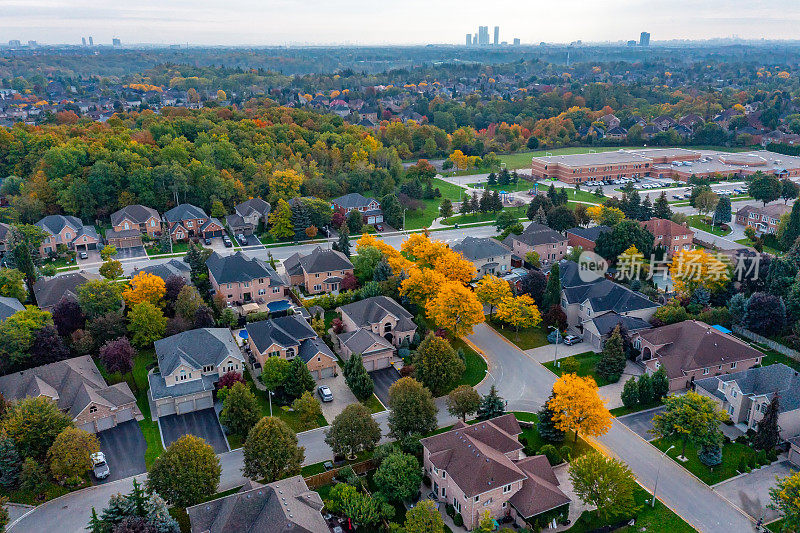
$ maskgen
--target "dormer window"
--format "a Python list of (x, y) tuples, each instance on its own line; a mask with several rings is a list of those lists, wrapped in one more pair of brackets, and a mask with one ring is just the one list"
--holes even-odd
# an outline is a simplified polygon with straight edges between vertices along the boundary
[(89, 407), (89, 413), (93, 413), (97, 412), (97, 407), (93, 405)]
[(214, 366), (212, 365), (205, 365), (203, 368), (203, 372), (210, 372), (214, 371)]

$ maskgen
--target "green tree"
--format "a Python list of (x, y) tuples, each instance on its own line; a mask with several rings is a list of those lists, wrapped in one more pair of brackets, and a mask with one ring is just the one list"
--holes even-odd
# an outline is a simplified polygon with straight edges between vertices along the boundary
[(270, 225), (269, 233), (277, 240), (287, 239), (294, 235), (294, 227), (292, 223), (292, 211), (290, 205), (283, 199), (279, 199), (277, 204), (273, 208), (268, 218)]
[(487, 420), (505, 414), (505, 402), (498, 394), (495, 385), (493, 384), (490, 389), (489, 393), (483, 397), (477, 412), (477, 418), (480, 420)]
[(176, 314), (188, 320), (193, 320), (197, 311), (204, 303), (203, 299), (196, 288), (190, 285), (185, 285), (179, 292), (175, 301), (174, 308)]
[(598, 512), (603, 521), (615, 518), (626, 518), (633, 515), (638, 509), (634, 499), (634, 495), (638, 488), (634, 474), (626, 464), (616, 459), (607, 457), (593, 451), (572, 460), (569, 467), (569, 475), (575, 493), (585, 504), (597, 507)]
[(27, 306), (25, 310), (16, 312), (0, 323), (0, 352), (5, 360), (0, 363), (0, 365), (18, 365), (23, 364), (30, 360), (31, 353), (37, 332), (48, 326), (53, 326), (52, 315), (48, 311), (43, 311), (33, 306)]
[(406, 533), (445, 533), (444, 522), (441, 515), (432, 500), (421, 500), (421, 501), (406, 513), (406, 518), (404, 528)]
[(667, 376), (665, 368), (662, 366), (654, 373), (651, 380), (652, 382), (653, 396), (655, 400), (660, 400), (668, 394), (669, 390), (669, 380)]
[(439, 209), (439, 213), (442, 218), (448, 218), (453, 216), (453, 206), (451, 200), (447, 198), (442, 200)]
[[(118, 493), (111, 496), (106, 506), (99, 517), (93, 507), (92, 512), (92, 517), (87, 529), (93, 533), (107, 533), (122, 523), (127, 523), (131, 520), (140, 520), (139, 525), (143, 526), (142, 531), (148, 532), (152, 531), (162, 533), (179, 533), (180, 527), (177, 521), (170, 516), (166, 503), (158, 494), (147, 494), (138, 481), (134, 478), (132, 492), (125, 494)], [(131, 531), (123, 528), (122, 531)]]
[(552, 266), (548, 275), (547, 283), (542, 301), (542, 309), (546, 312), (554, 305), (559, 305), (561, 298), (561, 292), (560, 269), (558, 263), (552, 264)]
[(305, 391), (313, 391), (315, 387), (315, 382), (309, 371), (305, 362), (299, 357), (294, 357), (290, 363), (289, 371), (284, 384), (284, 391), (289, 398), (295, 399), (300, 397)]
[(547, 225), (556, 231), (563, 232), (577, 225), (577, 220), (572, 210), (565, 205), (561, 205), (552, 209), (547, 215)]
[(481, 403), (481, 398), (478, 392), (472, 387), (468, 385), (460, 385), (451, 391), (447, 397), (447, 407), (448, 413), (465, 421), (467, 416), (476, 413)]
[(615, 226), (611, 231), (605, 232), (598, 236), (596, 241), (595, 252), (610, 261), (615, 261), (617, 257), (632, 245), (641, 253), (646, 257), (649, 257), (653, 249), (654, 237), (648, 230), (640, 225), (637, 221), (627, 220), (623, 220)]
[(362, 215), (359, 211), (351, 210), (348, 214), (346, 218), (346, 222), (348, 230), (352, 234), (357, 234), (361, 232), (363, 227), (363, 220)]
[(755, 199), (763, 202), (764, 205), (779, 198), (783, 189), (781, 182), (775, 175), (767, 175), (757, 171), (752, 177), (748, 187), (748, 194)]
[(364, 366), (361, 354), (356, 353), (351, 355), (345, 364), (344, 371), (346, 382), (357, 399), (363, 402), (372, 397), (374, 390), (374, 383), (368, 373)]
[(367, 408), (362, 403), (349, 404), (349, 405), (335, 417), (329, 428), (325, 433), (325, 441), (331, 448), (335, 455), (342, 455), (348, 458), (353, 458), (356, 453), (365, 450), (370, 451), (374, 449), (381, 437), (381, 428), (373, 418)]
[(382, 253), (376, 248), (372, 246), (364, 246), (359, 249), (358, 254), (353, 260), (354, 273), (360, 282), (364, 283), (373, 279), (375, 269), (382, 258)]
[(259, 378), (268, 390), (275, 392), (283, 387), (289, 374), (291, 365), (288, 361), (280, 357), (269, 357), (264, 363), (261, 374)]
[(113, 258), (117, 255), (117, 250), (116, 246), (112, 245), (106, 245), (100, 252), (101, 259), (104, 261), (107, 261)]
[(293, 401), (292, 407), (297, 414), (302, 424), (307, 428), (315, 427), (319, 418), (322, 417), (322, 412), (320, 403), (311, 392), (306, 391), (298, 398)]
[(792, 207), (788, 222), (786, 226), (785, 230), (781, 236), (781, 242), (784, 248), (788, 250), (795, 242), (800, 235), (800, 202), (795, 202)]
[(167, 321), (161, 309), (149, 302), (142, 302), (132, 307), (128, 316), (129, 320), (128, 329), (132, 335), (131, 339), (134, 344), (141, 347), (151, 346), (155, 341), (164, 337)]
[(95, 435), (84, 430), (73, 427), (67, 427), (58, 435), (49, 449), (47, 454), (52, 474), (57, 479), (62, 479), (81, 476), (93, 466), (91, 455), (100, 451), (100, 444), (98, 439)]
[(11, 438), (4, 436), (0, 438), (0, 488), (9, 491), (13, 489), (18, 485), (21, 467), (21, 459)]
[(783, 198), (786, 204), (791, 199), (796, 199), (798, 196), (798, 192), (800, 192), (800, 186), (791, 180), (789, 179), (782, 179), (781, 182), (781, 198)]
[(417, 379), (422, 382), (436, 397), (448, 391), (461, 377), (465, 369), (464, 361), (458, 355), (447, 340), (437, 336), (430, 332), (419, 346), (414, 355), (413, 362)]
[(638, 384), (635, 377), (631, 376), (624, 384), (621, 394), (621, 400), (626, 408), (631, 408), (636, 406), (639, 402)]
[(437, 409), (430, 391), (424, 387), (421, 383), (410, 377), (404, 377), (390, 385), (388, 405), (390, 411), (388, 421), (390, 431), (389, 435), (397, 440), (412, 434), (418, 434), (422, 435), (434, 430), (436, 426), (436, 415)]
[(395, 228), (399, 228), (402, 225), (403, 217), (402, 207), (396, 194), (391, 193), (384, 196), (380, 201), (380, 206), (383, 213), (385, 222), (389, 225)]
[(21, 302), (25, 301), (27, 297), (27, 290), (25, 284), (25, 275), (20, 271), (13, 268), (0, 268), (0, 296), (15, 298)]
[(244, 463), (243, 472), (246, 477), (270, 482), (300, 473), (300, 468), (305, 456), (303, 447), (299, 447), (297, 437), (285, 422), (275, 417), (263, 417), (250, 432), (243, 446)]
[(351, 257), (350, 241), (349, 236), (349, 232), (344, 224), (339, 231), (339, 237), (337, 242), (335, 248), (349, 258)]
[(549, 442), (562, 442), (565, 437), (565, 432), (558, 427), (554, 420), (555, 413), (550, 409), (549, 405), (554, 396), (553, 392), (538, 413), (537, 431), (538, 431), (541, 438)]
[(118, 312), (122, 306), (122, 286), (114, 281), (103, 279), (101, 280), (90, 280), (78, 287), (77, 292), (78, 300), (85, 314), (90, 318), (94, 318), (112, 312)]
[(619, 326), (617, 326), (605, 343), (601, 355), (601, 357), (596, 366), (596, 370), (598, 375), (611, 382), (618, 382), (625, 368), (626, 359), (623, 347), (622, 337)]
[(388, 519), (394, 515), (394, 509), (377, 493), (371, 496), (367, 494), (358, 492), (354, 486), (346, 483), (338, 483), (330, 490), (330, 499), (325, 502), (326, 508), (335, 513), (340, 513), (369, 531), (374, 530), (373, 526), (377, 525), (381, 520)]
[(781, 531), (788, 532), (792, 532), (800, 530), (800, 471), (796, 471), (783, 478), (777, 480), (776, 485), (769, 490), (771, 501), (770, 508), (777, 510), (783, 515), (783, 521), (781, 525)]
[(644, 405), (651, 403), (655, 399), (654, 393), (652, 379), (647, 373), (640, 375), (637, 382), (637, 390), (639, 398), (639, 402)]
[(99, 270), (99, 274), (108, 280), (115, 280), (123, 275), (124, 271), (121, 261), (111, 259), (106, 261), (100, 266)]
[(46, 232), (38, 226), (25, 224), (18, 224), (11, 227), (5, 249), (11, 252), (7, 257), (11, 265), (24, 274), (29, 294), (34, 295), (33, 286), (37, 279), (36, 263), (36, 259), (40, 245), (47, 236)]
[(418, 492), (422, 479), (421, 469), (417, 460), (413, 455), (397, 452), (390, 455), (383, 460), (373, 476), (373, 480), (379, 490), (391, 500), (397, 502), (408, 501)]
[(716, 206), (714, 215), (713, 220), (715, 224), (721, 224), (730, 222), (732, 218), (732, 212), (730, 198), (727, 196), (721, 196)]
[(155, 461), (149, 472), (147, 483), (147, 491), (156, 492), (172, 506), (187, 507), (201, 502), (217, 492), (221, 473), (220, 461), (213, 449), (204, 439), (188, 434), (173, 442)]
[(665, 402), (665, 410), (653, 418), (653, 432), (656, 436), (664, 438), (674, 438), (680, 440), (682, 444), (681, 456), (685, 456), (685, 451), (687, 444), (692, 443), (699, 447), (703, 445), (718, 444), (721, 437), (719, 424), (727, 420), (728, 416), (720, 410), (712, 399), (693, 392), (689, 392), (683, 395), (666, 397)]
[(662, 191), (654, 203), (653, 214), (653, 218), (667, 219), (667, 220), (671, 219), (673, 214), (668, 201), (665, 191)]
[(228, 433), (242, 437), (246, 437), (251, 428), (258, 422), (261, 417), (260, 407), (257, 398), (248, 385), (241, 382), (235, 382), (227, 393), (223, 402), (223, 407), (219, 415), (220, 422), (226, 429)]
[(20, 489), (33, 494), (39, 496), (47, 483), (49, 479), (47, 469), (46, 462), (41, 462), (36, 460), (32, 457), (27, 457), (23, 462), (20, 477)]
[(3, 418), (2, 427), (3, 433), (14, 442), (14, 446), (21, 457), (30, 457), (40, 460), (44, 459), (48, 451), (59, 434), (65, 429), (73, 425), (71, 418), (60, 410), (52, 399), (44, 396), (25, 398), (10, 404)]
[(509, 211), (501, 211), (497, 216), (494, 224), (498, 232), (501, 233), (508, 228), (518, 223), (518, 218)]
[(778, 419), (780, 411), (780, 401), (776, 392), (772, 398), (762, 418), (758, 423), (756, 433), (753, 437), (752, 442), (755, 449), (768, 451), (772, 450), (781, 442), (780, 429), (778, 423)]

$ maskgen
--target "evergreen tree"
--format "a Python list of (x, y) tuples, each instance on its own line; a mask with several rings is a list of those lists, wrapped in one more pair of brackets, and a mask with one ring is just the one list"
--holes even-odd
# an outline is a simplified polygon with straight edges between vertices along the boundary
[(550, 200), (553, 205), (558, 205), (558, 194), (552, 182), (548, 189), (547, 194), (548, 199)]
[(781, 242), (784, 248), (788, 250), (795, 242), (800, 234), (800, 202), (794, 202), (787, 225), (783, 234), (781, 237)]
[(554, 305), (558, 305), (560, 301), (561, 291), (560, 273), (559, 264), (554, 263), (548, 275), (547, 283), (542, 301), (542, 310), (548, 311)]
[(698, 453), (698, 457), (704, 465), (711, 467), (721, 464), (722, 460), (722, 448), (719, 443), (709, 443), (711, 444), (702, 445), (700, 450)]
[(653, 206), (649, 196), (646, 196), (640, 207), (639, 220), (646, 221), (650, 220), (653, 216)]
[(652, 382), (653, 396), (655, 400), (661, 400), (669, 393), (669, 381), (664, 367), (662, 365), (653, 375), (651, 381)]
[(562, 442), (565, 437), (564, 431), (558, 428), (553, 420), (554, 415), (553, 411), (549, 408), (549, 402), (553, 397), (553, 393), (551, 393), (550, 397), (538, 413), (538, 417), (537, 430), (541, 438), (549, 442)]
[(636, 406), (639, 402), (638, 386), (635, 377), (631, 376), (625, 383), (621, 395), (621, 399), (625, 407), (630, 408)]
[(489, 189), (485, 189), (479, 201), (479, 209), (481, 213), (486, 213), (490, 211), (492, 207), (492, 200), (491, 193)]
[(772, 398), (763, 417), (759, 423), (756, 433), (753, 438), (753, 445), (756, 449), (769, 451), (775, 448), (781, 441), (780, 432), (780, 428), (778, 424), (779, 408), (779, 398), (776, 392)]
[(305, 391), (313, 391), (315, 386), (315, 382), (309, 371), (307, 366), (301, 357), (297, 356), (291, 361), (289, 370), (284, 387), (285, 393), (292, 399), (300, 398)]
[(510, 182), (510, 175), (509, 171), (505, 168), (503, 168), (500, 172), (498, 178), (498, 184), (502, 186), (507, 186)]
[(488, 175), (487, 182), (490, 187), (498, 184), (496, 173), (492, 172)]
[(479, 197), (477, 191), (473, 191), (473, 193), (470, 200), (471, 202), (471, 212), (475, 213), (479, 213), (481, 205), (481, 201)]
[(440, 216), (444, 218), (450, 218), (453, 214), (453, 206), (451, 200), (447, 198), (442, 200), (440, 205), (439, 212)]
[(295, 235), (295, 240), (303, 240), (307, 238), (305, 231), (311, 224), (311, 219), (307, 208), (302, 201), (296, 201), (291, 207), (291, 220)]
[(366, 401), (372, 396), (374, 388), (374, 384), (363, 364), (363, 360), (361, 354), (356, 353), (351, 355), (345, 366), (346, 371), (345, 376), (346, 381), (355, 396), (361, 401)]
[(663, 190), (656, 200), (654, 206), (653, 213), (653, 217), (661, 219), (671, 219), (673, 213), (672, 212), (665, 192)]
[(642, 404), (648, 404), (652, 402), (654, 398), (653, 386), (652, 381), (649, 375), (645, 373), (640, 376), (638, 380), (637, 385), (639, 397), (639, 402)]
[(16, 487), (19, 481), (21, 459), (15, 448), (13, 440), (7, 437), (2, 437), (0, 440), (0, 487), (7, 491)]
[(559, 189), (558, 198), (558, 203), (555, 205), (561, 205), (565, 206), (567, 205), (569, 200), (569, 196), (564, 187), (563, 187)]
[(374, 272), (373, 277), (373, 281), (380, 282), (388, 280), (392, 276), (392, 272), (391, 268), (388, 263), (386, 257), (382, 257), (376, 266)]
[(540, 205), (534, 216), (533, 221), (540, 224), (545, 225), (547, 224), (547, 216), (544, 208)]
[(477, 412), (477, 418), (480, 420), (487, 420), (505, 414), (505, 402), (497, 393), (497, 391), (494, 385), (492, 385), (489, 393), (482, 398), (481, 404)]
[(346, 226), (344, 224), (339, 232), (339, 238), (335, 248), (349, 258), (351, 255), (349, 233)]
[(495, 190), (492, 194), (489, 204), (489, 211), (496, 213), (503, 209), (503, 204), (498, 191)]
[(612, 334), (605, 343), (600, 359), (596, 366), (597, 374), (611, 382), (617, 382), (625, 368), (626, 360), (623, 348), (623, 344), (619, 326), (613, 330)]
[(715, 225), (727, 223), (731, 221), (732, 215), (730, 197), (722, 195), (719, 199), (715, 209), (713, 220)]

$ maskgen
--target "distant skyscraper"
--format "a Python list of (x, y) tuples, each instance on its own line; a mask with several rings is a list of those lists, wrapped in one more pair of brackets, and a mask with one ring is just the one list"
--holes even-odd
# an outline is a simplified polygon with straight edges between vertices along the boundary
[(117, 47), (121, 46), (121, 40), (118, 38), (113, 38), (112, 41), (112, 45), (115, 47)]
[(93, 37), (91, 36), (89, 36), (89, 46), (93, 46)]
[(37, 41), (33, 40), (29, 40), (28, 42), (28, 46), (31, 47), (35, 47), (38, 45)]
[(490, 45), (488, 26), (479, 26), (478, 39), (478, 45)]
[(514, 38), (513, 40), (513, 44), (514, 46), (518, 46), (522, 43), (521, 42), (519, 38)]
[(86, 46), (87, 45), (86, 38), (84, 37), (82, 37), (82, 46)]
[(472, 35), (471, 33), (467, 33), (466, 36), (466, 46), (470, 46), (472, 43)]
[(495, 26), (494, 29), (494, 38), (493, 42), (496, 47), (499, 43), (499, 36), (500, 30), (499, 26)]
[(639, 42), (640, 46), (649, 46), (650, 42), (650, 33), (646, 32), (641, 32)]
[(8, 46), (11, 47), (20, 47), (21, 45), (21, 41), (19, 40), (9, 40), (8, 42)]
[(478, 35), (477, 33), (473, 35), (473, 45), (477, 45), (478, 43)]

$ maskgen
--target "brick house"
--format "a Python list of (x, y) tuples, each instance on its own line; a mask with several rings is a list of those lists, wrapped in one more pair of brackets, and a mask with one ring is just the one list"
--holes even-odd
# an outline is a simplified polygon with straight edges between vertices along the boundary
[(235, 206), (233, 213), (225, 217), (225, 222), (231, 232), (235, 234), (240, 234), (249, 235), (254, 233), (262, 221), (265, 225), (272, 206), (260, 198), (252, 198)]
[(476, 278), (480, 278), (487, 274), (502, 275), (510, 271), (512, 267), (512, 252), (510, 248), (494, 239), (490, 238), (484, 238), (466, 237), (459, 243), (452, 247), (453, 251), (460, 253), (476, 267)]
[(432, 482), (432, 490), (438, 499), (452, 505), (463, 518), (465, 528), (470, 531), (477, 526), (482, 515), (488, 510), (495, 519), (511, 517), (518, 526), (527, 527), (527, 521), (543, 513), (559, 509), (567, 510), (570, 500), (559, 487), (559, 483), (546, 457), (542, 455), (526, 457), (521, 452), (523, 448), (518, 439), (521, 429), (513, 414), (508, 414), (472, 425), (458, 421), (450, 431), (422, 439), (424, 469)]
[(747, 205), (737, 210), (735, 219), (737, 224), (745, 226), (753, 227), (758, 234), (767, 233), (773, 235), (776, 231), (782, 215), (791, 211), (791, 207), (784, 204), (776, 203), (764, 206)]
[(703, 322), (694, 320), (689, 320), (682, 322), (668, 325), (640, 332), (632, 337), (633, 346), (641, 352), (636, 359), (643, 363), (647, 372), (651, 374), (663, 366), (669, 379), (670, 391), (681, 390), (692, 386), (696, 380), (748, 369), (761, 363), (763, 354), (746, 343)]
[(246, 303), (251, 302), (266, 303), (284, 299), (285, 290), (288, 286), (269, 265), (260, 259), (251, 258), (240, 251), (232, 255), (222, 256), (215, 252), (206, 261), (214, 291), (223, 295), (228, 303)]
[(335, 210), (342, 209), (347, 213), (351, 211), (359, 211), (362, 215), (364, 222), (368, 224), (383, 223), (383, 213), (380, 208), (380, 204), (375, 198), (368, 198), (358, 193), (350, 193), (332, 200), (332, 204)]
[(375, 296), (339, 307), (335, 310), (341, 314), (344, 331), (349, 332), (362, 328), (367, 329), (391, 342), (395, 346), (399, 346), (405, 339), (412, 340), (417, 328), (412, 315), (397, 302), (387, 296)]
[(354, 273), (353, 263), (341, 252), (334, 250), (324, 250), (320, 247), (316, 247), (313, 251), (308, 254), (295, 253), (283, 262), (291, 285), (296, 286), (302, 286), (308, 294), (328, 293), (340, 290), (341, 282), (345, 275)]
[(668, 256), (671, 256), (681, 250), (691, 250), (695, 232), (690, 228), (667, 219), (652, 218), (652, 219), (639, 223), (654, 235), (654, 246), (661, 246), (666, 249)]
[(510, 248), (514, 254), (523, 259), (530, 252), (536, 252), (542, 265), (548, 265), (561, 260), (567, 253), (568, 239), (558, 232), (544, 225), (532, 221), (520, 235), (510, 234), (502, 243)]
[(65, 245), (69, 250), (84, 251), (96, 249), (100, 238), (94, 226), (89, 225), (85, 226), (80, 219), (72, 216), (58, 215), (48, 215), (37, 222), (36, 226), (40, 227), (47, 235), (42, 242), (39, 249), (40, 256), (44, 257), (57, 252), (58, 245)]
[(171, 238), (175, 241), (187, 240), (191, 238), (206, 238), (221, 237), (224, 233), (224, 229), (221, 223), (216, 219), (210, 217), (199, 207), (189, 204), (181, 204), (164, 213), (164, 219), (168, 227)]
[(348, 361), (353, 354), (361, 354), (364, 366), (367, 371), (379, 370), (390, 366), (392, 357), (395, 352), (395, 348), (391, 341), (379, 336), (370, 329), (360, 328), (359, 329), (340, 333), (336, 337), (337, 348), (343, 360)]
[(33, 290), (37, 304), (40, 309), (49, 311), (64, 297), (69, 297), (77, 299), (78, 288), (90, 280), (98, 280), (103, 278), (99, 275), (86, 272), (72, 272), (50, 278), (41, 277), (34, 285)]
[(298, 356), (305, 362), (314, 379), (320, 379), (334, 376), (338, 365), (336, 357), (325, 343), (317, 334), (304, 318), (299, 315), (290, 315), (262, 321), (249, 323), (246, 327), (248, 334), (248, 343), (257, 361), (263, 366), (266, 360), (271, 357), (280, 357), (286, 360), (291, 360)]
[(113, 231), (123, 231), (135, 229), (141, 233), (154, 237), (161, 233), (161, 218), (159, 214), (156, 210), (142, 205), (136, 204), (127, 206), (111, 214), (111, 222)]
[(566, 234), (568, 241), (568, 245), (572, 247), (580, 246), (585, 251), (594, 251), (597, 238), (603, 233), (610, 231), (610, 227), (603, 225), (599, 225), (588, 228), (577, 227), (566, 230)]
[(51, 398), (61, 410), (68, 414), (78, 428), (93, 433), (112, 428), (121, 423), (133, 420), (143, 420), (143, 416), (136, 404), (136, 399), (127, 383), (123, 382), (108, 386), (94, 362), (90, 356), (81, 356), (56, 362), (0, 377), (0, 392), (7, 401), (14, 401), (29, 397), (45, 396)]

